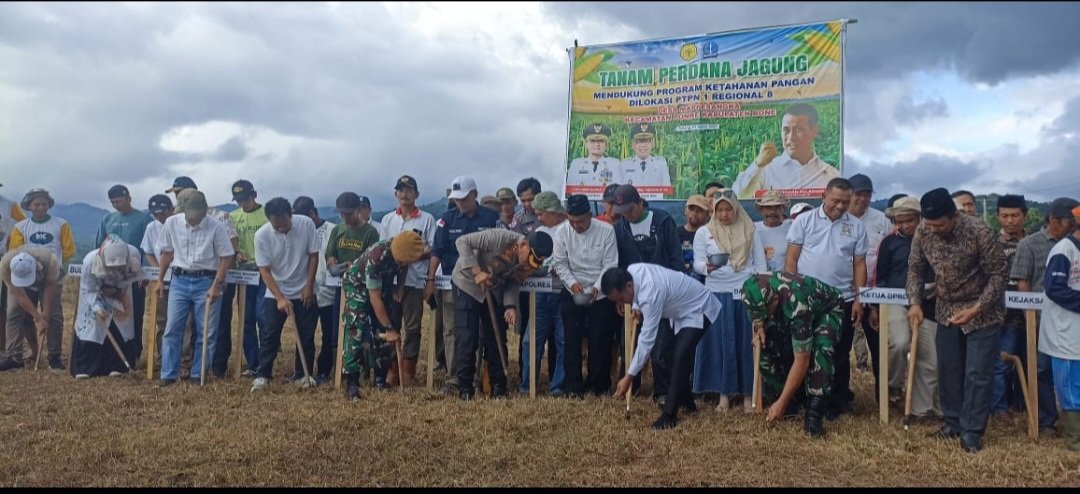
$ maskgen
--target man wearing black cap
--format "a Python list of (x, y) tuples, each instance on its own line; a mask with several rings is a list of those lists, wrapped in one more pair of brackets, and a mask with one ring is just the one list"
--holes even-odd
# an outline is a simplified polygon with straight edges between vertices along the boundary
[(604, 190), (602, 199), (603, 209), (603, 213), (596, 217), (597, 220), (612, 225), (616, 223), (621, 216), (615, 214), (614, 211), (615, 189), (616, 191), (621, 184), (609, 184)]
[(398, 201), (398, 207), (383, 217), (382, 226), (383, 240), (391, 239), (403, 232), (411, 231), (420, 236), (426, 247), (425, 251), (418, 261), (409, 264), (404, 281), (399, 280), (394, 297), (400, 306), (400, 311), (392, 311), (391, 317), (398, 319), (392, 322), (403, 331), (403, 364), (405, 368), (401, 370), (402, 383), (410, 387), (415, 381), (416, 368), (421, 347), (421, 330), (424, 307), (424, 291), (429, 261), (437, 227), (433, 216), (417, 207), (416, 202), (419, 195), (417, 181), (409, 175), (402, 175), (395, 184), (395, 196)]
[[(154, 221), (148, 213), (132, 208), (130, 193), (125, 185), (114, 185), (108, 191), (108, 198), (116, 211), (108, 214), (103, 218), (99, 227), (95, 241), (95, 246), (101, 246), (105, 239), (111, 234), (117, 234), (124, 242), (134, 246), (141, 246), (147, 226)], [(142, 353), (142, 342), (143, 318), (145, 307), (145, 281), (140, 281), (132, 284), (132, 293), (134, 325), (134, 337), (130, 342), (128, 352), (134, 361), (138, 361)], [(139, 254), (145, 254), (141, 249)]]
[(535, 232), (527, 237), (507, 230), (492, 229), (459, 237), (455, 243), (459, 256), (454, 267), (452, 278), (455, 301), (456, 320), (464, 323), (457, 328), (454, 369), (457, 377), (460, 399), (473, 399), (474, 355), (482, 338), (491, 378), (493, 398), (507, 396), (506, 355), (506, 327), (491, 320), (488, 303), (495, 304), (491, 309), (497, 314), (501, 314), (507, 325), (516, 326), (518, 314), (517, 307), (521, 283), (540, 267), (543, 260), (552, 254), (553, 244), (551, 237), (543, 232)]
[[(682, 249), (674, 219), (665, 211), (653, 208), (647, 208), (635, 187), (627, 184), (619, 187), (614, 193), (614, 212), (622, 217), (615, 225), (620, 267), (625, 269), (631, 264), (642, 262), (652, 263), (677, 271), (683, 270)], [(672, 358), (674, 334), (669, 320), (663, 319), (660, 324), (655, 345), (650, 359), (653, 371), (653, 398), (661, 405), (668, 395), (668, 378), (671, 374), (668, 366)]]
[[(851, 216), (862, 221), (867, 238), (866, 268), (867, 272), (867, 286), (876, 286), (876, 271), (879, 247), (884, 238), (892, 232), (893, 227), (887, 216), (882, 212), (869, 206), (874, 190), (872, 181), (867, 175), (857, 174), (848, 179), (852, 186), (852, 197), (848, 212)], [(875, 377), (875, 385), (879, 380), (879, 370), (878, 321), (870, 321), (870, 310), (863, 311), (859, 327), (854, 334), (853, 345), (857, 355), (868, 352), (872, 371)]]
[[(442, 275), (451, 276), (459, 256), (455, 241), (463, 235), (495, 228), (499, 217), (497, 212), (480, 206), (477, 201), (476, 183), (470, 176), (459, 176), (454, 179), (449, 190), (448, 197), (454, 207), (448, 210), (436, 224), (436, 236), (425, 282), (424, 298), (429, 299), (436, 294), (435, 276), (441, 267)], [(456, 363), (455, 318), (455, 290), (441, 290), (439, 295), (443, 313), (443, 334), (444, 350), (448, 367), (448, 378), (442, 390), (445, 394), (455, 393), (458, 386)]]
[[(1051, 249), (1060, 241), (1070, 234), (1076, 224), (1071, 211), (1080, 205), (1076, 199), (1061, 197), (1052, 202), (1046, 217), (1046, 224), (1037, 232), (1025, 237), (1017, 246), (1010, 273), (1010, 279), (1016, 280), (1018, 291), (1044, 292), (1044, 276)], [(1037, 352), (1037, 361), (1039, 420), (1040, 435), (1053, 435), (1057, 420), (1057, 403), (1053, 384), (1050, 357), (1042, 352)]]
[(574, 192), (576, 187), (601, 187), (590, 195), (595, 197), (601, 194), (603, 188), (612, 183), (627, 183), (619, 159), (605, 156), (612, 130), (606, 125), (601, 123), (590, 123), (583, 127), (582, 136), (584, 140), (587, 156), (576, 158), (570, 162), (567, 173), (566, 183), (569, 192)]
[[(318, 264), (315, 281), (315, 295), (319, 325), (321, 331), (321, 348), (312, 371), (315, 375), (316, 383), (322, 385), (331, 379), (336, 354), (339, 317), (339, 288), (327, 285), (328, 271), (326, 265), (325, 254), (330, 235), (336, 224), (325, 220), (320, 216), (312, 198), (307, 196), (299, 196), (294, 201), (292, 206), (294, 214), (309, 217), (316, 225), (316, 241), (319, 245)], [(295, 361), (294, 366), (293, 381), (304, 377), (301, 362)]]
[[(269, 221), (262, 205), (257, 202), (257, 193), (250, 181), (241, 179), (235, 182), (230, 189), (233, 200), (240, 207), (228, 214), (229, 221), (235, 226), (237, 234), (235, 247), (236, 253), (233, 268), (255, 271), (255, 232)], [(259, 365), (259, 331), (266, 325), (262, 307), (265, 299), (266, 285), (260, 276), (259, 284), (245, 290), (245, 320), (241, 322), (243, 329), (243, 352), (247, 366), (242, 375), (249, 377), (253, 376)], [(235, 284), (227, 284), (220, 311), (219, 328), (217, 334), (217, 346), (213, 361), (212, 371), (216, 377), (223, 377), (227, 370), (232, 348), (232, 333), (231, 328), (233, 308), (233, 302), (237, 288)]]
[[(618, 249), (613, 226), (593, 218), (589, 200), (586, 195), (576, 194), (566, 197), (568, 221), (558, 227), (556, 238), (560, 239), (555, 248), (552, 265), (563, 285), (561, 306), (564, 334), (563, 366), (565, 375), (565, 390), (570, 396), (580, 398), (587, 392), (598, 396), (606, 393), (611, 386), (611, 372), (612, 348), (619, 323), (614, 305), (601, 291), (601, 277), (605, 271), (618, 265)], [(588, 375), (584, 380), (581, 373), (582, 363), (581, 342), (583, 338), (588, 339)], [(573, 294), (592, 294), (591, 301), (583, 306), (574, 302)]]
[(1004, 254), (994, 232), (982, 222), (970, 216), (958, 214), (956, 206), (947, 189), (939, 188), (926, 193), (920, 201), (924, 221), (917, 229), (912, 242), (906, 291), (911, 304), (908, 310), (909, 327), (920, 327), (924, 317), (922, 309), (925, 266), (929, 264), (936, 274), (936, 312), (939, 324), (936, 340), (938, 356), (940, 398), (945, 425), (932, 436), (944, 439), (960, 439), (963, 450), (974, 453), (980, 450), (990, 411), (991, 382), (994, 364), (998, 357), (999, 332), (1004, 318), (1003, 294), (1008, 274)]

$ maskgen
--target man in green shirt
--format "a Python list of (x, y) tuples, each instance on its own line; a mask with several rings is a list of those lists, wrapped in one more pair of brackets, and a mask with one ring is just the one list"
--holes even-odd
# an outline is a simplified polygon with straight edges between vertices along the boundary
[[(132, 200), (128, 188), (119, 184), (111, 187), (108, 191), (108, 198), (116, 211), (108, 214), (102, 220), (96, 236), (95, 247), (100, 247), (105, 240), (111, 234), (115, 234), (128, 244), (139, 248), (142, 259), (145, 263), (145, 254), (140, 248), (146, 228), (154, 220), (148, 213), (132, 208)], [(142, 347), (143, 317), (145, 309), (145, 281), (140, 281), (132, 284), (133, 315), (134, 319), (134, 337), (130, 344), (132, 362), (138, 362), (142, 353)]]
[(348, 265), (360, 257), (365, 250), (379, 241), (380, 237), (379, 231), (369, 223), (371, 208), (369, 199), (351, 192), (344, 192), (336, 200), (336, 210), (344, 221), (332, 230), (326, 250), (326, 267), (332, 272), (337, 272), (342, 268), (334, 268), (339, 264)]
[[(232, 185), (231, 192), (239, 208), (228, 214), (235, 225), (237, 233), (236, 252), (234, 269), (255, 270), (255, 251), (254, 242), (255, 232), (268, 221), (263, 206), (257, 202), (257, 193), (249, 180), (238, 180)], [(262, 317), (262, 308), (266, 287), (260, 278), (259, 284), (245, 291), (245, 317), (243, 323), (243, 351), (247, 367), (243, 374), (246, 377), (253, 376), (258, 366), (258, 352), (259, 348), (257, 328), (261, 329), (265, 323)], [(231, 352), (232, 335), (231, 326), (233, 309), (232, 304), (236, 291), (236, 285), (227, 283), (221, 308), (215, 354), (213, 358), (212, 371), (216, 377), (223, 377), (226, 373)]]

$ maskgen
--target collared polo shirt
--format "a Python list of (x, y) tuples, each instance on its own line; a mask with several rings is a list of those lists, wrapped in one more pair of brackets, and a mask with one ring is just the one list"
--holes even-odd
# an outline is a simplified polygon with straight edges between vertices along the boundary
[(217, 270), (220, 258), (235, 255), (226, 226), (222, 222), (207, 215), (199, 224), (193, 227), (186, 222), (186, 212), (168, 217), (162, 228), (158, 248), (159, 252), (173, 252), (174, 257), (170, 266), (188, 270)]
[[(308, 259), (311, 254), (318, 254), (319, 248), (314, 222), (308, 216), (292, 215), (292, 229), (283, 234), (275, 230), (272, 224), (268, 223), (259, 228), (255, 235), (255, 250), (256, 264), (259, 268), (268, 267), (283, 296), (290, 300), (298, 299), (305, 286), (308, 274)], [(267, 289), (265, 298), (274, 298), (272, 291)]]
[(824, 212), (821, 206), (812, 211), (797, 217), (793, 222), (788, 232), (787, 240), (789, 244), (801, 245), (802, 249), (797, 266), (798, 274), (813, 277), (841, 291), (847, 302), (855, 297), (854, 278), (854, 257), (866, 257), (868, 250), (867, 235), (862, 221), (846, 213), (836, 221), (831, 220)]

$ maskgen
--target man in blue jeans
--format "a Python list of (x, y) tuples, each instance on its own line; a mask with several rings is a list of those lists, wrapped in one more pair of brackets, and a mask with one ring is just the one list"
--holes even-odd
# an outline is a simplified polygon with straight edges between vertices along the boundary
[[(208, 208), (204, 195), (195, 189), (186, 189), (178, 193), (177, 200), (184, 212), (169, 217), (163, 225), (159, 242), (161, 254), (157, 288), (159, 297), (163, 295), (165, 274), (171, 270), (172, 278), (169, 290), (168, 314), (162, 350), (161, 386), (166, 387), (176, 383), (179, 370), (183, 334), (189, 314), (194, 313), (195, 342), (191, 374), (192, 382), (198, 384), (202, 375), (202, 348), (205, 337), (208, 350), (207, 358), (212, 360), (216, 345), (216, 337), (221, 295), (225, 286), (225, 276), (235, 253), (225, 224), (207, 216)], [(206, 303), (210, 303), (208, 324), (205, 319)]]
[[(518, 390), (521, 394), (529, 394), (530, 372), (528, 353), (532, 348), (536, 353), (537, 373), (543, 355), (545, 343), (549, 348), (554, 348), (554, 352), (548, 351), (549, 385), (550, 394), (555, 397), (563, 396), (564, 392), (563, 386), (565, 379), (563, 363), (564, 341), (564, 329), (560, 312), (560, 297), (558, 291), (552, 293), (536, 293), (536, 331), (537, 345), (533, 345), (527, 332), (522, 341), (521, 378)], [(532, 198), (532, 205), (541, 225), (535, 230), (547, 233), (555, 242), (558, 236), (557, 232), (566, 221), (566, 211), (555, 192), (543, 191)], [(554, 275), (553, 270), (541, 269), (537, 273)], [(561, 283), (553, 280), (553, 288), (561, 291)]]
[[(1044, 292), (1044, 275), (1050, 251), (1055, 244), (1070, 234), (1075, 223), (1071, 210), (1080, 205), (1075, 199), (1062, 197), (1053, 201), (1047, 214), (1046, 223), (1040, 231), (1029, 235), (1019, 242), (1010, 273), (1010, 278), (1017, 281), (1019, 291)], [(1050, 357), (1042, 352), (1037, 352), (1038, 400), (1040, 436), (1056, 436), (1057, 402), (1052, 377)]]
[[(1011, 268), (1020, 241), (1025, 238), (1024, 225), (1028, 209), (1023, 196), (1007, 194), (999, 197), (997, 204), (997, 215), (1001, 228), (998, 239), (1006, 259), (1006, 266)], [(1002, 415), (1008, 412), (1010, 403), (1022, 403), (1019, 386), (1011, 362), (999, 359), (995, 364), (992, 393), (991, 410), (992, 415)], [(1021, 355), (1021, 343), (1024, 339), (1026, 323), (1023, 310), (1007, 309), (1000, 337), (1000, 351), (1012, 355)], [(1006, 291), (1018, 291), (1018, 281), (1011, 278), (1006, 285)]]
[[(319, 315), (314, 288), (318, 265), (319, 246), (314, 222), (306, 216), (294, 215), (290, 204), (286, 199), (278, 197), (268, 202), (265, 207), (269, 223), (257, 230), (255, 238), (255, 256), (260, 275), (267, 287), (263, 313), (267, 323), (260, 335), (259, 366), (251, 391), (255, 392), (268, 388), (272, 377), (273, 365), (281, 344), (281, 333), (287, 318), (292, 314), (297, 331), (298, 345), (302, 347), (303, 356), (298, 347), (295, 358), (308, 362), (308, 374), (315, 356), (314, 334)], [(307, 375), (300, 381), (304, 388), (316, 385), (314, 377)]]

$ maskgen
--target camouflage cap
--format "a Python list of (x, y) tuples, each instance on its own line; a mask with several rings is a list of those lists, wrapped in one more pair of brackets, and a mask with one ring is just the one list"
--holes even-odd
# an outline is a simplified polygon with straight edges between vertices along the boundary
[(515, 193), (510, 188), (504, 187), (497, 190), (495, 196), (499, 201), (516, 201), (517, 199)]
[(544, 191), (534, 197), (533, 207), (536, 211), (541, 212), (561, 214), (566, 212), (558, 196), (553, 191)]
[(760, 197), (756, 201), (756, 205), (761, 206), (787, 206), (789, 201), (785, 195), (780, 190), (771, 189), (767, 191)]

